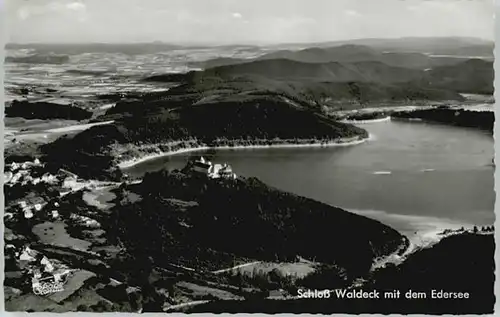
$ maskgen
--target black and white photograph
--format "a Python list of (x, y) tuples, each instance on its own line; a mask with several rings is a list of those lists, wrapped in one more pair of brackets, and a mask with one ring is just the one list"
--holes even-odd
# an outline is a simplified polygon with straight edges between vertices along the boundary
[(399, 314), (490, 314), (494, 312), (495, 255), (494, 52), (494, 0), (5, 0), (2, 4), (4, 95), (4, 139), (3, 288), (6, 312), (246, 313)]

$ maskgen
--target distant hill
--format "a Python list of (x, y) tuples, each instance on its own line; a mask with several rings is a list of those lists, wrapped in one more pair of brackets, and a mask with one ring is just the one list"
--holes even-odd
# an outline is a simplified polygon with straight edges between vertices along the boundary
[(187, 66), (205, 69), (210, 68), (228, 65), (238, 64), (248, 62), (254, 60), (252, 59), (244, 59), (236, 58), (224, 57), (220, 57), (218, 58), (210, 59), (205, 61), (201, 61), (189, 62)]
[(454, 60), (435, 59), (429, 55), (417, 52), (389, 52), (363, 45), (349, 44), (345, 45), (330, 47), (316, 47), (308, 48), (296, 51), (284, 50), (266, 54), (257, 59), (273, 59), (284, 58), (297, 61), (311, 63), (346, 62), (346, 63), (367, 62), (380, 62), (391, 66), (411, 68), (422, 69), (441, 63), (445, 64), (450, 63), (456, 63)]
[[(205, 61), (189, 63), (191, 66), (204, 68), (204, 69), (228, 65), (240, 64), (257, 60), (266, 60), (285, 59), (307, 63), (323, 63), (338, 62), (345, 63), (368, 62), (380, 62), (390, 66), (411, 68), (418, 69), (424, 69), (432, 67), (456, 64), (468, 59), (468, 56), (492, 56), (492, 49), (488, 46), (468, 46), (457, 48), (452, 55), (449, 51), (439, 50), (436, 51), (437, 57), (428, 52), (421, 51), (403, 50), (385, 50), (381, 48), (376, 48), (365, 45), (349, 44), (344, 45), (329, 47), (313, 47), (297, 50), (280, 50), (265, 54), (252, 60), (247, 59), (227, 58), (218, 58)], [(446, 53), (454, 56), (441, 55)]]
[(73, 44), (53, 43), (10, 43), (6, 44), (6, 49), (34, 49), (41, 53), (56, 52), (60, 54), (76, 54), (88, 52), (99, 52), (133, 54), (150, 54), (174, 49), (191, 48), (213, 48), (254, 52), (258, 52), (263, 48), (277, 50), (300, 50), (313, 47), (322, 48), (329, 48), (343, 46), (364, 46), (382, 52), (386, 51), (397, 52), (415, 52), (428, 54), (493, 57), (494, 42), (478, 38), (466, 37), (405, 37), (401, 38), (374, 38), (312, 43), (287, 43), (263, 46), (238, 44), (230, 45), (213, 45), (192, 43), (186, 44), (165, 43), (160, 41), (141, 43), (77, 43)]
[(414, 90), (439, 90), (462, 93), (487, 94), (493, 94), (493, 81), (494, 75), (493, 62), (480, 59), (468, 59), (464, 61), (454, 59), (455, 64), (451, 65), (431, 67), (426, 69), (413, 69), (402, 67), (390, 66), (382, 62), (348, 62), (311, 63), (294, 61), (289, 59), (266, 59), (209, 68), (203, 71), (193, 71), (186, 74), (173, 74), (157, 75), (144, 79), (148, 81), (196, 83), (197, 87), (207, 78), (216, 78), (227, 83), (235, 82), (236, 78), (249, 77), (259, 77), (259, 81), (274, 80), (288, 83), (299, 82), (303, 85), (308, 82), (314, 82), (323, 87), (325, 82), (336, 83), (372, 83), (378, 86), (391, 85), (404, 85)]
[(69, 56), (65, 55), (43, 54), (33, 54), (33, 55), (17, 57), (9, 56), (6, 57), (5, 60), (6, 63), (15, 63), (36, 64), (54, 64), (58, 65), (68, 63), (70, 60)]
[(206, 69), (203, 73), (203, 76), (213, 76), (224, 77), (242, 75), (256, 75), (268, 78), (291, 80), (295, 79), (319, 81), (344, 82), (354, 81), (363, 82), (392, 83), (407, 82), (416, 79), (420, 76), (420, 72), (416, 70), (405, 69), (400, 67), (394, 67), (378, 62), (367, 62), (345, 63), (334, 62), (324, 63), (310, 63), (294, 61), (289, 59), (272, 59), (254, 61), (232, 65), (228, 65)]
[(410, 52), (415, 52), (434, 55), (474, 56), (493, 57), (494, 41), (470, 37), (403, 37), (401, 38), (370, 38), (328, 42), (299, 44), (283, 44), (274, 46), (277, 50), (282, 49), (291, 49), (295, 50), (307, 47), (318, 47), (322, 48), (335, 47), (346, 45), (357, 45), (366, 46), (380, 51), (401, 52), (407, 53)]
[[(306, 78), (285, 79), (279, 78), (275, 79), (256, 75), (235, 75), (224, 78), (213, 75), (209, 72), (189, 72), (182, 81), (182, 85), (170, 89), (169, 94), (163, 98), (158, 97), (154, 100), (149, 100), (148, 105), (169, 105), (169, 107), (177, 107), (191, 103), (191, 99), (209, 101), (213, 101), (230, 99), (247, 100), (251, 101), (256, 95), (264, 95), (272, 93), (276, 93), (305, 102), (311, 107), (318, 107), (322, 105), (354, 109), (362, 104), (376, 104), (380, 102), (405, 102), (411, 100), (435, 101), (444, 100), (465, 100), (462, 96), (454, 91), (423, 86), (412, 82), (407, 82), (388, 84), (372, 81), (317, 81)], [(138, 101), (124, 101), (118, 103), (116, 107), (110, 109), (109, 113), (124, 111), (128, 109), (144, 109)], [(152, 79), (167, 82), (173, 79), (180, 79), (177, 75), (173, 78), (169, 75), (156, 76)], [(421, 78), (417, 77), (417, 83)]]
[[(362, 105), (375, 105), (386, 102), (389, 105), (395, 102), (403, 105), (408, 101), (437, 101), (454, 100), (461, 101), (465, 99), (456, 92), (447, 90), (415, 85), (411, 83), (404, 83), (387, 85), (370, 82), (321, 82), (323, 83), (305, 84), (295, 84), (296, 89), (300, 91), (300, 95), (309, 100), (314, 100), (327, 105), (333, 105), (337, 104), (345, 110), (350, 109), (354, 109)], [(358, 105), (350, 105), (350, 101), (355, 101), (359, 103)]]
[(373, 41), (369, 45), (375, 48), (391, 51), (404, 52), (419, 52), (437, 55), (448, 55), (493, 57), (494, 42), (476, 38), (458, 37), (405, 37), (407, 38), (381, 40), (377, 41)]
[(380, 53), (379, 52), (366, 46), (356, 45), (344, 45), (336, 47), (326, 48), (313, 47), (304, 49), (297, 51), (286, 50), (274, 52), (262, 56), (258, 59), (277, 59), (284, 58), (303, 62), (314, 63), (323, 63), (335, 61), (340, 62), (374, 61)]
[(493, 62), (476, 59), (471, 59), (464, 62), (454, 65), (437, 67), (427, 72), (423, 80), (426, 85), (437, 88), (444, 88), (463, 93), (493, 94), (494, 90), (494, 69)]
[(37, 53), (42, 54), (46, 54), (53, 53), (71, 55), (86, 53), (121, 53), (131, 55), (146, 54), (150, 54), (182, 48), (181, 46), (158, 42), (151, 42), (147, 43), (80, 43), (76, 44), (48, 43), (29, 43), (25, 44), (9, 43), (6, 45), (6, 49), (31, 49), (36, 50)]

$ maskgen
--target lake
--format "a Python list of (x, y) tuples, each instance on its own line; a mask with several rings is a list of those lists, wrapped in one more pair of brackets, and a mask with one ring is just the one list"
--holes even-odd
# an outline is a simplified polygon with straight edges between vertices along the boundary
[[(476, 225), (491, 225), (494, 221), (494, 168), (491, 163), (494, 153), (494, 139), (489, 133), (473, 129), (417, 122), (386, 121), (359, 124), (373, 136), (365, 143), (353, 146), (320, 148), (217, 150), (213, 156), (213, 161), (219, 163), (228, 162), (238, 175), (257, 177), (269, 185), (376, 219), (406, 233), (438, 230)], [(149, 171), (155, 171), (164, 168), (173, 169), (183, 167), (191, 153), (162, 157), (139, 164), (124, 171), (132, 176), (140, 176)]]

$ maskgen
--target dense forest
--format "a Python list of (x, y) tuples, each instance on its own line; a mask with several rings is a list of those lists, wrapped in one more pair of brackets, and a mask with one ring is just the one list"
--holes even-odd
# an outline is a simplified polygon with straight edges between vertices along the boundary
[(9, 107), (4, 108), (6, 117), (21, 117), (27, 119), (55, 119), (78, 120), (84, 120), (88, 119), (92, 116), (92, 112), (86, 110), (75, 106), (44, 102), (36, 102), (20, 101), (14, 100)]
[(390, 114), (393, 118), (406, 119), (418, 118), (426, 121), (444, 123), (464, 127), (477, 128), (485, 130), (493, 133), (494, 123), (495, 121), (494, 112), (488, 111), (474, 111), (459, 109), (438, 108), (438, 109), (419, 110), (411, 111), (405, 111)]
[(303, 100), (281, 94), (273, 93), (271, 94), (257, 94), (240, 99), (235, 98), (224, 101), (214, 101), (198, 104), (192, 99), (181, 98), (177, 103), (171, 104), (169, 100), (148, 101), (119, 104), (107, 115), (106, 119), (116, 119), (112, 125), (95, 126), (76, 135), (64, 137), (42, 147), (48, 161), (74, 171), (83, 177), (105, 178), (110, 176), (104, 171), (112, 169), (115, 158), (110, 150), (112, 146), (169, 143), (178, 143), (179, 148), (195, 142), (199, 146), (235, 145), (255, 142), (259, 145), (263, 141), (283, 143), (284, 141), (294, 143), (304, 140), (316, 143), (333, 141), (345, 138), (367, 138), (367, 131), (354, 126), (337, 122), (327, 117)]
[(217, 263), (217, 258), (225, 254), (267, 261), (294, 261), (298, 255), (313, 260), (337, 265), (355, 276), (367, 274), (375, 258), (403, 249), (408, 240), (396, 231), (377, 221), (311, 200), (272, 188), (254, 178), (231, 180), (213, 180), (187, 172), (160, 172), (146, 174), (141, 184), (130, 189), (143, 199), (116, 208), (117, 231), (119, 236), (128, 239), (141, 232), (142, 239), (131, 239), (132, 248), (153, 256), (162, 254), (164, 261), (175, 261), (190, 267), (203, 267), (203, 262)]

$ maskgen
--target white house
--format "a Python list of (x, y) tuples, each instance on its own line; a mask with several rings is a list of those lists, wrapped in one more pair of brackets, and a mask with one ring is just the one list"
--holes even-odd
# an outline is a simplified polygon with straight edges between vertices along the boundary
[(4, 173), (4, 181), (5, 183), (9, 183), (11, 179), (12, 179), (14, 174), (12, 172), (8, 171)]
[(27, 261), (31, 262), (36, 260), (35, 257), (37, 254), (37, 252), (33, 250), (32, 251), (29, 247), (25, 247), (19, 257), (19, 260), (23, 261)]
[(12, 162), (10, 166), (11, 170), (11, 171), (15, 171), (20, 168), (19, 164), (18, 164), (15, 162), (13, 162), (13, 164)]
[(46, 272), (50, 272), (54, 271), (54, 267), (53, 265), (46, 256), (43, 256), (43, 257), (40, 263), (45, 266), (44, 271)]
[(24, 217), (27, 219), (29, 219), (33, 217), (34, 215), (31, 209), (32, 208), (26, 208), (22, 211), (24, 211)]

